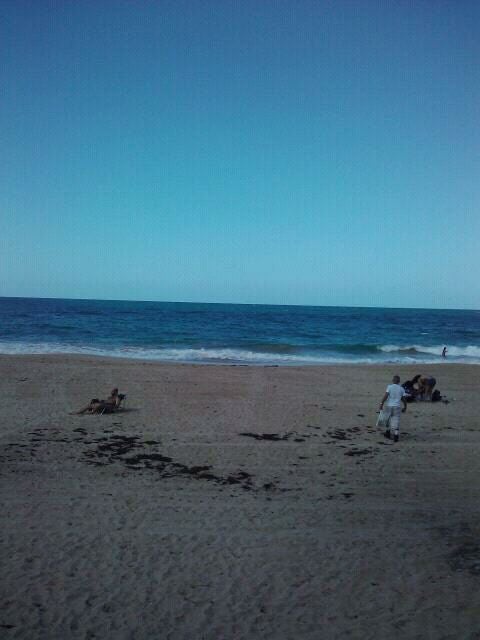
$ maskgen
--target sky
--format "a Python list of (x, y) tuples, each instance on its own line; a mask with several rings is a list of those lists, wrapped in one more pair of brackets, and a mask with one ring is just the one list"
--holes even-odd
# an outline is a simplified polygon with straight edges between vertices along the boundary
[(480, 4), (474, 1), (298, 0), (137, 0), (2, 0), (0, 7), (0, 296), (17, 296), (323, 305), (453, 308), (480, 308), (480, 179), (480, 37)]

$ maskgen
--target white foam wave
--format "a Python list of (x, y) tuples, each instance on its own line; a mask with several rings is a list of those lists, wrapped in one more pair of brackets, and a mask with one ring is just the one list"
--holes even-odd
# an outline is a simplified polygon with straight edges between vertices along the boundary
[[(46, 343), (0, 342), (0, 353), (13, 355), (22, 354), (74, 354), (88, 356), (119, 357), (132, 359), (171, 362), (187, 362), (224, 364), (233, 363), (258, 364), (300, 365), (356, 363), (360, 364), (391, 363), (405, 364), (421, 362), (426, 364), (438, 362), (443, 346), (429, 347), (414, 345), (408, 346), (386, 345), (379, 347), (378, 355), (373, 357), (343, 354), (339, 355), (313, 354), (309, 355), (257, 352), (244, 349), (224, 348), (168, 348), (160, 349), (128, 346), (107, 348), (73, 345), (62, 343)], [(480, 348), (475, 346), (463, 347), (448, 347), (448, 362), (465, 362), (480, 364)]]
[(376, 360), (372, 358), (354, 359), (346, 357), (280, 354), (276, 353), (263, 353), (240, 349), (220, 348), (216, 349), (200, 348), (159, 349), (136, 347), (120, 347), (107, 349), (87, 346), (70, 345), (57, 343), (28, 343), (0, 342), (0, 353), (13, 355), (70, 354), (89, 356), (119, 357), (133, 359), (178, 362), (215, 363), (228, 363), (298, 365), (330, 364), (350, 362), (374, 363)]
[(461, 347), (457, 346), (441, 345), (432, 346), (418, 345), (404, 345), (400, 346), (396, 345), (384, 345), (379, 347), (380, 351), (387, 353), (401, 352), (416, 353), (423, 353), (441, 357), (444, 346), (447, 346), (447, 357), (459, 357), (480, 359), (480, 347), (478, 346), (470, 345)]

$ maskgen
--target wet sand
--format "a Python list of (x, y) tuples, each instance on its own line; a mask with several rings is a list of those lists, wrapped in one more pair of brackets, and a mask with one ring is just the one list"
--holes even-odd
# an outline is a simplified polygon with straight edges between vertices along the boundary
[[(298, 640), (412, 638), (424, 640), (480, 638), (480, 426), (478, 416), (480, 367), (448, 364), (418, 368), (385, 366), (265, 367), (178, 365), (70, 356), (0, 356), (2, 415), (1, 444), (1, 593), (0, 634), (2, 638), (44, 639)], [(433, 374), (450, 403), (414, 403), (402, 418), (400, 443), (394, 445), (375, 428), (376, 412), (387, 383), (397, 371), (403, 380), (417, 373)], [(93, 397), (106, 397), (113, 386), (128, 394), (125, 410), (110, 416), (69, 416)]]

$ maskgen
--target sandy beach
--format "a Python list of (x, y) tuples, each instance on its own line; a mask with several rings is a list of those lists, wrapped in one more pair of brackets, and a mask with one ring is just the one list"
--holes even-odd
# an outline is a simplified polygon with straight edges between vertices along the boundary
[[(69, 356), (1, 356), (1, 523), (2, 539), (0, 636), (6, 639), (218, 640), (385, 639), (480, 639), (480, 492), (478, 483), (480, 440), (478, 412), (479, 366), (447, 364), (416, 367), (374, 366), (268, 367), (184, 365)], [(375, 428), (376, 412), (387, 383), (397, 371), (403, 380), (417, 373), (433, 374), (450, 403), (414, 403), (402, 418), (400, 443), (394, 445)], [(128, 394), (125, 410), (110, 416), (69, 416), (93, 397), (106, 397), (113, 386)]]

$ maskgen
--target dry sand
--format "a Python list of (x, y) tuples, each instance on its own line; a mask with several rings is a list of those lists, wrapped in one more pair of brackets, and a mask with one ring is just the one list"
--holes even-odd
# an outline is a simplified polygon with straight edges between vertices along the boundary
[[(0, 358), (2, 418), (1, 488), (2, 542), (0, 637), (7, 639), (115, 639), (228, 640), (372, 638), (480, 639), (480, 523), (479, 478), (480, 428), (478, 417), (480, 367), (447, 364), (435, 367), (347, 366), (299, 368), (176, 365), (60, 356), (4, 356)], [(451, 403), (415, 403), (403, 418), (400, 444), (387, 441), (375, 427), (377, 406), (391, 377), (397, 370), (403, 379), (417, 373), (432, 373)], [(112, 415), (75, 417), (67, 414), (93, 397), (105, 397), (114, 384), (128, 394), (126, 411)], [(284, 441), (258, 440), (243, 433), (278, 434)]]

